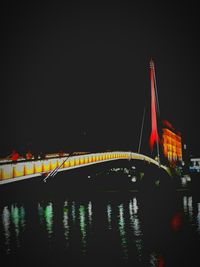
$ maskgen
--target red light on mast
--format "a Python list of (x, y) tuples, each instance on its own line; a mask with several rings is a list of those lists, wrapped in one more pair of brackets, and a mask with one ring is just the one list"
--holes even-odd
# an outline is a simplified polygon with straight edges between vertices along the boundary
[(154, 71), (154, 63), (152, 59), (151, 58), (150, 65), (150, 72), (151, 90), (151, 132), (150, 139), (149, 143), (151, 151), (153, 150), (153, 147), (154, 143), (157, 143), (158, 145), (159, 139), (157, 128), (156, 111), (156, 104), (155, 87), (155, 83), (154, 76), (155, 78)]

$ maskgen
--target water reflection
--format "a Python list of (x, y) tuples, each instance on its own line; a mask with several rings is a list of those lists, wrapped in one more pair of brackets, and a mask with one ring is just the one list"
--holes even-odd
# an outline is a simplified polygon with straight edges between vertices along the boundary
[[(25, 230), (25, 210), (23, 206), (19, 207), (15, 204), (12, 204), (10, 208), (10, 211), (8, 206), (6, 206), (3, 208), (2, 217), (2, 223), (4, 232), (5, 242), (5, 249), (8, 254), (10, 251), (11, 239), (14, 237), (15, 242), (17, 247), (20, 247), (20, 236)], [(11, 233), (14, 232), (14, 234)], [(13, 236), (10, 235), (12, 234)]]
[(183, 207), (185, 215), (188, 216), (191, 223), (193, 222), (193, 201), (192, 196), (184, 196), (183, 199)]
[(142, 238), (142, 233), (139, 219), (137, 214), (138, 210), (137, 199), (135, 198), (132, 199), (134, 200), (130, 200), (129, 205), (129, 211), (130, 221), (130, 225), (133, 230), (135, 238), (134, 241), (136, 246), (138, 258), (139, 262), (141, 260), (142, 252), (142, 241), (141, 236)]
[(183, 199), (183, 209), (185, 214), (187, 214), (188, 209), (187, 202), (187, 196), (184, 196)]
[(76, 210), (75, 201), (73, 201), (72, 204), (72, 209), (71, 207), (72, 213), (72, 217), (73, 223), (75, 223), (76, 217)]
[(85, 213), (85, 209), (84, 205), (80, 205), (79, 209), (79, 213), (80, 227), (81, 237), (82, 249), (83, 255), (86, 251), (86, 233), (87, 235), (86, 230), (86, 222)]
[(150, 254), (150, 267), (164, 267), (165, 265), (163, 256), (158, 254), (159, 253), (153, 252), (154, 253)]
[(127, 243), (125, 227), (124, 210), (124, 205), (122, 204), (118, 206), (119, 210), (119, 212), (118, 219), (119, 217), (118, 223), (118, 227), (120, 235), (121, 240), (121, 244), (123, 252), (123, 255), (126, 260), (128, 258)]
[(10, 212), (7, 206), (5, 207), (4, 207), (2, 215), (2, 221), (4, 229), (5, 243), (6, 252), (9, 253), (10, 249)]
[(189, 216), (191, 223), (193, 220), (193, 206), (192, 197), (191, 195), (188, 199), (188, 208)]
[(53, 232), (53, 205), (50, 201), (47, 205), (43, 207), (39, 202), (38, 205), (38, 215), (40, 224), (45, 224), (45, 227), (48, 233), (49, 240), (52, 236)]
[(14, 225), (17, 243), (19, 246), (19, 239), (18, 241), (19, 231), (19, 210), (17, 206), (12, 205), (11, 208), (11, 218), (12, 222)]
[(53, 232), (53, 206), (51, 202), (46, 206), (46, 207), (44, 211), (44, 214), (46, 222), (46, 228), (48, 232), (50, 238)]
[(40, 224), (43, 224), (44, 218), (44, 210), (42, 206), (41, 207), (40, 203), (38, 203), (38, 212), (39, 220)]
[(25, 209), (22, 205), (20, 208), (20, 222), (22, 230), (23, 231), (25, 231)]
[(92, 222), (92, 205), (91, 200), (88, 204), (88, 215), (89, 223), (91, 226)]
[(64, 234), (65, 238), (67, 243), (66, 244), (68, 248), (69, 245), (69, 229), (70, 231), (69, 224), (69, 210), (68, 203), (69, 202), (65, 201), (63, 211), (63, 218)]
[[(35, 211), (33, 203), (25, 206), (19, 206), (15, 204), (7, 205), (2, 208), (2, 240), (4, 247), (4, 253), (9, 254), (13, 251), (16, 252), (19, 246), (23, 248), (25, 253), (28, 248), (22, 242), (23, 232), (27, 238), (27, 243), (34, 243), (31, 253), (38, 255), (34, 244), (46, 244), (49, 239), (52, 246), (41, 247), (44, 251), (50, 249), (54, 252), (56, 258), (57, 249), (65, 255), (62, 260), (66, 260), (69, 255), (73, 258), (75, 254), (83, 258), (92, 257), (104, 257), (104, 252), (109, 258), (111, 254), (115, 255), (116, 263), (119, 259), (122, 263), (133, 262), (132, 266), (165, 266), (167, 260), (171, 255), (167, 255), (167, 250), (174, 246), (181, 248), (189, 235), (191, 228), (200, 235), (200, 205), (192, 195), (180, 195), (178, 199), (178, 203), (173, 202), (172, 207), (168, 207), (167, 200), (164, 207), (161, 201), (150, 202), (148, 197), (145, 202), (138, 195), (122, 196), (108, 193), (105, 199), (103, 195), (97, 199), (93, 196), (87, 200), (72, 198), (65, 198), (61, 201), (59, 197), (49, 201), (36, 201), (37, 205)], [(171, 222), (173, 225), (173, 229), (181, 231), (171, 231)], [(184, 227), (179, 228), (180, 220)], [(174, 251), (173, 257), (177, 256)], [(26, 227), (27, 222), (30, 227)]]
[(111, 231), (112, 228), (112, 223), (111, 225), (112, 221), (112, 208), (110, 204), (108, 204), (107, 207), (107, 213), (108, 227)]

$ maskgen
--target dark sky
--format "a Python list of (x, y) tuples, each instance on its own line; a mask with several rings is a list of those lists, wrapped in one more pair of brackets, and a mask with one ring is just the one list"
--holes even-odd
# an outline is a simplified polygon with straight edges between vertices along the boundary
[(145, 122), (145, 141), (149, 135), (150, 123), (149, 117), (150, 100), (149, 63), (151, 56), (155, 62), (158, 91), (161, 113), (161, 118), (169, 120), (182, 134), (183, 139), (193, 155), (200, 156), (200, 149), (199, 104), (200, 98), (199, 89), (200, 57), (199, 48), (198, 7), (192, 5), (176, 3), (171, 4), (167, 1), (154, 5), (152, 1), (147, 4), (127, 4), (123, 1), (112, 4), (93, 1), (97, 4), (85, 4), (74, 1), (70, 3), (49, 3), (45, 5), (31, 4), (26, 5), (17, 3), (2, 6), (2, 43), (1, 72), (1, 154), (9, 154), (13, 147), (21, 151), (30, 147), (34, 150), (55, 151), (60, 149), (67, 151), (118, 149), (130, 149), (136, 152), (138, 144), (143, 110), (145, 104), (147, 109), (147, 116)]

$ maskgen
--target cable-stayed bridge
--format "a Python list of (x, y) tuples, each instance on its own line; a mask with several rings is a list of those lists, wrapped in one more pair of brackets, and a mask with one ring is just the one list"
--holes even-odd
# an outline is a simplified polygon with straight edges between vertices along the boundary
[(155, 145), (156, 146), (157, 154), (155, 159), (140, 153), (140, 149), (141, 145), (144, 117), (143, 118), (140, 136), (139, 146), (137, 152), (129, 151), (118, 151), (95, 153), (90, 153), (78, 155), (73, 154), (60, 157), (52, 157), (48, 159), (33, 159), (18, 161), (14, 161), (10, 160), (0, 162), (0, 184), (6, 184), (4, 183), (14, 182), (39, 176), (44, 176), (44, 181), (47, 181), (48, 178), (53, 177), (59, 172), (78, 168), (110, 161), (114, 161), (123, 159), (128, 160), (137, 160), (146, 162), (154, 165), (170, 174), (169, 168), (161, 164), (160, 157), (159, 137), (158, 133), (157, 124), (157, 116), (160, 112), (156, 82), (155, 69), (153, 60), (150, 61), (150, 70), (151, 92), (151, 133), (149, 143), (152, 152)]

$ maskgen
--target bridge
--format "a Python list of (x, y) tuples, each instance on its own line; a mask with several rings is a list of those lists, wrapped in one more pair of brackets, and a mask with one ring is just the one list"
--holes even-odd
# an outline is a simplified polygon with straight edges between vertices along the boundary
[(146, 162), (157, 166), (165, 171), (170, 175), (170, 170), (166, 166), (162, 165), (160, 161), (159, 140), (158, 132), (157, 127), (157, 115), (160, 111), (159, 110), (158, 97), (156, 83), (154, 63), (151, 59), (150, 64), (151, 95), (151, 130), (150, 141), (149, 145), (152, 152), (154, 145), (156, 145), (157, 151), (157, 160), (147, 156), (140, 153), (140, 148), (142, 135), (143, 125), (144, 120), (143, 119), (138, 152), (138, 153), (133, 152), (121, 151), (106, 152), (96, 153), (90, 153), (79, 155), (67, 155), (67, 154), (63, 157), (53, 157), (48, 159), (36, 160), (31, 159), (27, 160), (8, 161), (0, 162), (0, 185), (7, 183), (14, 182), (39, 176), (45, 176), (43, 181), (47, 181), (48, 178), (54, 176), (59, 172), (87, 166), (100, 163), (111, 161), (124, 159), (129, 160), (138, 160)]
[(19, 162), (13, 163), (12, 161), (3, 163), (0, 166), (0, 185), (4, 184), (23, 180), (40, 176), (46, 174), (52, 176), (54, 176), (57, 172), (61, 172), (82, 167), (85, 167), (91, 165), (110, 161), (123, 160), (121, 159), (128, 160), (138, 160), (143, 161), (150, 164), (153, 164), (167, 172), (169, 171), (167, 167), (163, 165), (159, 164), (159, 162), (145, 155), (137, 153), (124, 151), (114, 151), (112, 152), (107, 152), (95, 153), (79, 155), (59, 157), (55, 157), (47, 159), (41, 160), (27, 160)]

